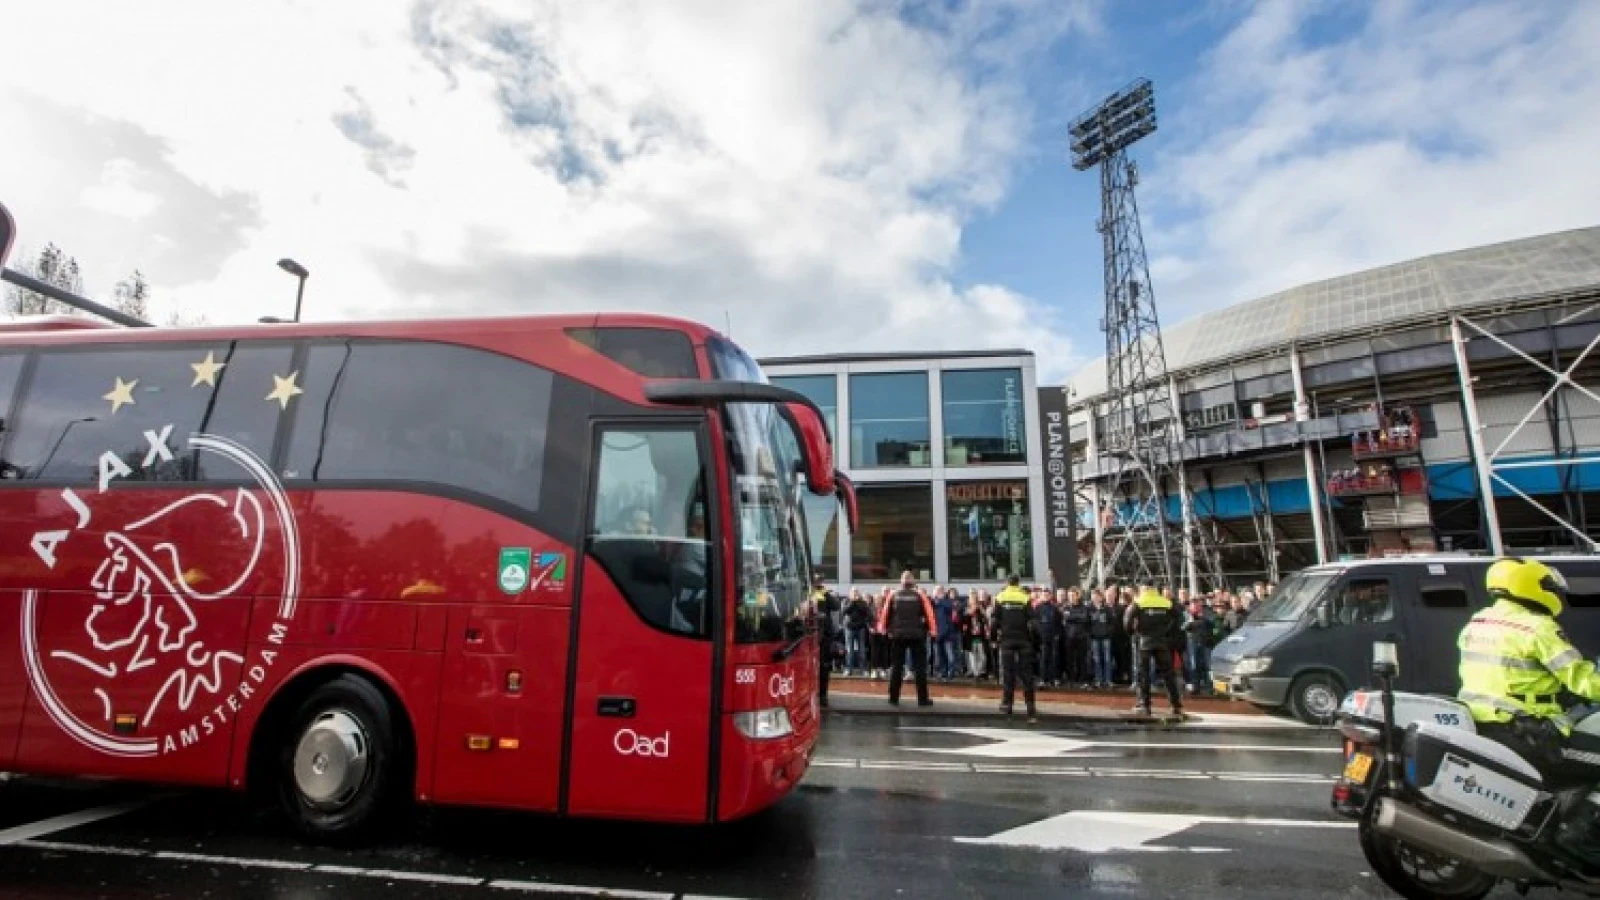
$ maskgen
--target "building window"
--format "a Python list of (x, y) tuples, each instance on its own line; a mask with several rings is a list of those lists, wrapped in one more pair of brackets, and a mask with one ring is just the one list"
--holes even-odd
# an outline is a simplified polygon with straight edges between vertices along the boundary
[(860, 529), (852, 535), (852, 561), (853, 581), (885, 581), (897, 579), (908, 568), (919, 581), (931, 581), (933, 576), (933, 532), (931, 490), (928, 484), (910, 485), (863, 485), (858, 488)]
[(942, 373), (943, 414), (946, 465), (1025, 464), (1026, 433), (1024, 415), (1022, 374), (1020, 369), (946, 371)]
[(927, 381), (926, 373), (864, 374), (850, 376), (852, 466), (860, 468), (910, 466), (928, 466), (931, 446)]
[(977, 482), (951, 482), (946, 485), (949, 576), (950, 580), (974, 580), (999, 582), (1014, 574), (1024, 579), (1033, 578), (1031, 522), (1026, 481), (981, 481)]
[(828, 426), (830, 434), (836, 437), (838, 433), (836, 420), (838, 397), (837, 378), (833, 375), (774, 376), (769, 379), (771, 384), (797, 392), (814, 402), (822, 411)]

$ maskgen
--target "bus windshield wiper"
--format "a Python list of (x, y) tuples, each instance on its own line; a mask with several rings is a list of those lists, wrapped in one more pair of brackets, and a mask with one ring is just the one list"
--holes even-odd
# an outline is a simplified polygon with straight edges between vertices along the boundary
[(782, 662), (791, 656), (805, 640), (809, 635), (809, 631), (803, 633), (785, 646), (774, 652), (772, 659), (773, 662)]

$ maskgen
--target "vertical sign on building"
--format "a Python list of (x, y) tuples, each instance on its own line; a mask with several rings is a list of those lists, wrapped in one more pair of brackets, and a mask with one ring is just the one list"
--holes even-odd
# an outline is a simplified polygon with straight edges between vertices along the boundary
[(1039, 430), (1044, 473), (1044, 486), (1047, 529), (1045, 536), (1048, 564), (1060, 587), (1079, 583), (1076, 513), (1075, 509), (1066, 394), (1060, 387), (1038, 389), (1038, 403), (1041, 421)]

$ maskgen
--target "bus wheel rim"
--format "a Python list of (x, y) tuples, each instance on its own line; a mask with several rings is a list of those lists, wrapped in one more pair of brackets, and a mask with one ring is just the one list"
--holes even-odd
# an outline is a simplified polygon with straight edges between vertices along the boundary
[(364, 782), (368, 767), (370, 743), (364, 728), (354, 716), (342, 710), (329, 710), (318, 715), (306, 728), (297, 744), (293, 761), (293, 776), (297, 790), (310, 806), (323, 810), (336, 810), (348, 804), (358, 793)]

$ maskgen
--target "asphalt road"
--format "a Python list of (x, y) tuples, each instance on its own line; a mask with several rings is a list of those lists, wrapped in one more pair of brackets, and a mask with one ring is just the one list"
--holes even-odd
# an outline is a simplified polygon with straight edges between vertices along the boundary
[(14, 779), (0, 780), (0, 897), (79, 898), (479, 898), (545, 897), (726, 898), (1213, 897), (1391, 897), (1366, 869), (1351, 826), (1328, 812), (1328, 789), (1340, 759), (1335, 735), (1271, 721), (1153, 727), (1106, 724), (1024, 726), (991, 718), (834, 712), (812, 771), (801, 788), (778, 807), (750, 821), (713, 829), (561, 821), (518, 814), (455, 810), (427, 810), (387, 844), (352, 851), (305, 845), (241, 798), (222, 793)]

